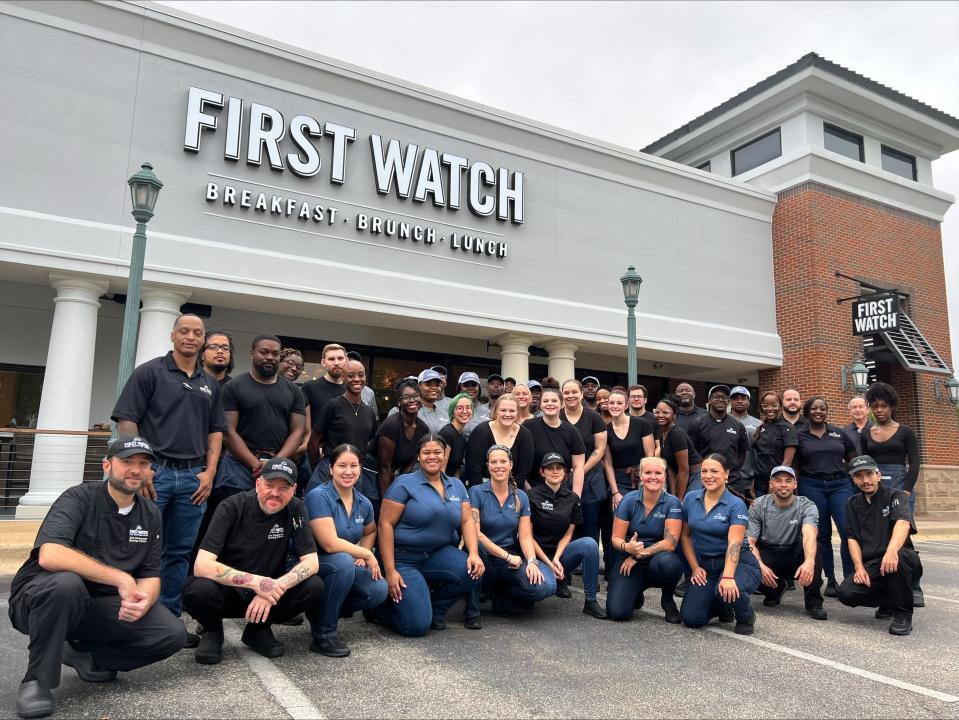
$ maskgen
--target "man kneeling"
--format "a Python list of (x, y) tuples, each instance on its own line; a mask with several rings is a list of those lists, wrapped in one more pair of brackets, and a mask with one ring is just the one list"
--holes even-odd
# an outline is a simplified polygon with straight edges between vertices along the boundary
[(789, 579), (795, 578), (804, 589), (805, 610), (816, 620), (827, 620), (820, 589), (821, 573), (817, 544), (819, 514), (815, 504), (806, 497), (796, 496), (797, 480), (793, 467), (777, 466), (770, 472), (769, 493), (757, 499), (749, 508), (748, 534), (752, 541), (750, 545), (761, 569), (761, 583), (758, 589), (765, 597), (763, 604), (768, 607), (778, 606)]
[(181, 649), (187, 640), (184, 625), (162, 604), (156, 604), (160, 590), (162, 516), (154, 503), (137, 493), (152, 474), (153, 449), (143, 438), (135, 437), (113, 440), (102, 463), (106, 478), (102, 484), (82, 484), (69, 488), (53, 503), (40, 528), (32, 552), (12, 582), (8, 611), (14, 628), (30, 636), (28, 669), (18, 692), (17, 713), (21, 718), (37, 718), (51, 714), (55, 708), (51, 691), (59, 685), (61, 663), (73, 667), (85, 682), (108, 682), (115, 679), (117, 671), (128, 671), (160, 661)]
[(879, 467), (872, 457), (863, 455), (850, 460), (849, 470), (854, 482), (861, 492), (848, 500), (845, 511), (849, 552), (853, 561), (855, 573), (846, 577), (838, 589), (839, 601), (848, 606), (878, 607), (876, 619), (893, 618), (888, 631), (894, 635), (909, 635), (912, 630), (913, 601), (912, 582), (920, 579), (923, 571), (918, 555), (913, 548), (910, 535), (917, 533), (910, 512), (908, 493), (881, 484)]
[[(286, 649), (272, 634), (272, 623), (281, 623), (305, 612), (312, 622), (322, 600), (324, 586), (317, 574), (318, 556), (304, 503), (294, 495), (298, 471), (291, 460), (277, 457), (267, 462), (256, 481), (254, 489), (231, 496), (220, 504), (201, 543), (194, 569), (195, 575), (188, 579), (183, 596), (184, 606), (202, 627), (200, 643), (195, 652), (196, 662), (203, 664), (217, 664), (222, 659), (223, 619), (245, 617), (247, 621), (241, 640), (264, 657), (280, 657)], [(298, 563), (284, 574), (288, 545), (299, 559)]]

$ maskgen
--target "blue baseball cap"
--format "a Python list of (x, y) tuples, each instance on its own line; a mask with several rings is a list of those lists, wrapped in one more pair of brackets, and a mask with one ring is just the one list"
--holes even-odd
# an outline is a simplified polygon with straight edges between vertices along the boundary
[(770, 474), (770, 479), (776, 475), (780, 473), (788, 473), (794, 480), (797, 477), (794, 469), (789, 466), (781, 465), (773, 468)]
[(429, 368), (422, 371), (417, 378), (419, 383), (424, 383), (435, 380), (439, 381), (443, 381), (443, 376), (435, 370), (431, 368)]
[(477, 373), (471, 371), (467, 371), (462, 373), (459, 377), (458, 381), (458, 385), (461, 385), (467, 382), (475, 382), (478, 386), (480, 383), (480, 379)]
[(752, 398), (750, 392), (746, 387), (742, 386), (736, 386), (731, 389), (729, 396), (730, 398), (737, 395), (743, 395), (748, 398)]

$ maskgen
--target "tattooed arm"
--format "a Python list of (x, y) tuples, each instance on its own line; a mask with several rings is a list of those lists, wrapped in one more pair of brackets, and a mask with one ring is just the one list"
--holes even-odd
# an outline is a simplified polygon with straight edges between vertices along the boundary
[(198, 577), (206, 578), (223, 585), (251, 590), (274, 606), (286, 588), (274, 579), (242, 571), (218, 562), (217, 556), (207, 550), (199, 550), (193, 573)]
[(718, 592), (726, 602), (734, 602), (739, 596), (739, 591), (734, 576), (739, 562), (740, 554), (744, 541), (747, 528), (745, 525), (730, 525), (727, 537), (727, 549), (722, 577), (718, 586)]
[(479, 544), (489, 556), (508, 561), (511, 567), (517, 568), (522, 562), (522, 558), (517, 555), (511, 555), (505, 550), (494, 543), (482, 532), (482, 526), (480, 520), (480, 509), (471, 506), (472, 523), (476, 530)]
[(310, 553), (300, 557), (300, 562), (277, 580), (277, 583), (284, 586), (287, 590), (302, 582), (318, 572), (318, 553)]
[(679, 543), (679, 539), (682, 531), (683, 523), (681, 519), (670, 519), (665, 521), (663, 539), (653, 545), (643, 548), (637, 556), (638, 559), (647, 559), (661, 552), (673, 552)]

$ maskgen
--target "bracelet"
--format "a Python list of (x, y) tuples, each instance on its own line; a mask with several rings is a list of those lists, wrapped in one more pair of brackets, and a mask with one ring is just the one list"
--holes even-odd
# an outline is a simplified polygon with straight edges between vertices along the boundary
[(507, 562), (508, 563), (511, 556), (511, 554), (507, 552), (505, 558), (503, 558), (505, 562)]
[(528, 558), (527, 560), (527, 564), (529, 564), (533, 565), (537, 567), (539, 566), (539, 562), (535, 557), (533, 558)]
[(621, 491), (618, 490), (613, 493), (614, 497), (616, 495), (622, 495)]
[(722, 576), (721, 579), (722, 580), (728, 579), (732, 580), (736, 580), (734, 576)]

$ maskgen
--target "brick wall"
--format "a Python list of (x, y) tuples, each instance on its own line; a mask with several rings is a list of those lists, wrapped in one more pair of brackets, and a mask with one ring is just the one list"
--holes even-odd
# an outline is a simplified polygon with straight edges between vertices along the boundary
[[(830, 403), (830, 421), (840, 424), (848, 422), (846, 404), (852, 393), (841, 390), (840, 365), (850, 366), (862, 348), (860, 339), (851, 335), (850, 303), (837, 304), (837, 299), (857, 294), (857, 285), (834, 275), (836, 271), (880, 286), (895, 287), (910, 294), (908, 313), (941, 356), (952, 368), (941, 236), (938, 223), (810, 182), (781, 193), (773, 216), (773, 246), (778, 328), (783, 344), (784, 362), (782, 368), (760, 372), (760, 388), (781, 390), (790, 385), (798, 386), (804, 397), (822, 393)], [(959, 424), (952, 406), (934, 400), (933, 375), (912, 373), (895, 366), (878, 366), (878, 375), (895, 386), (902, 399), (897, 418), (917, 430), (924, 465), (959, 466)]]

